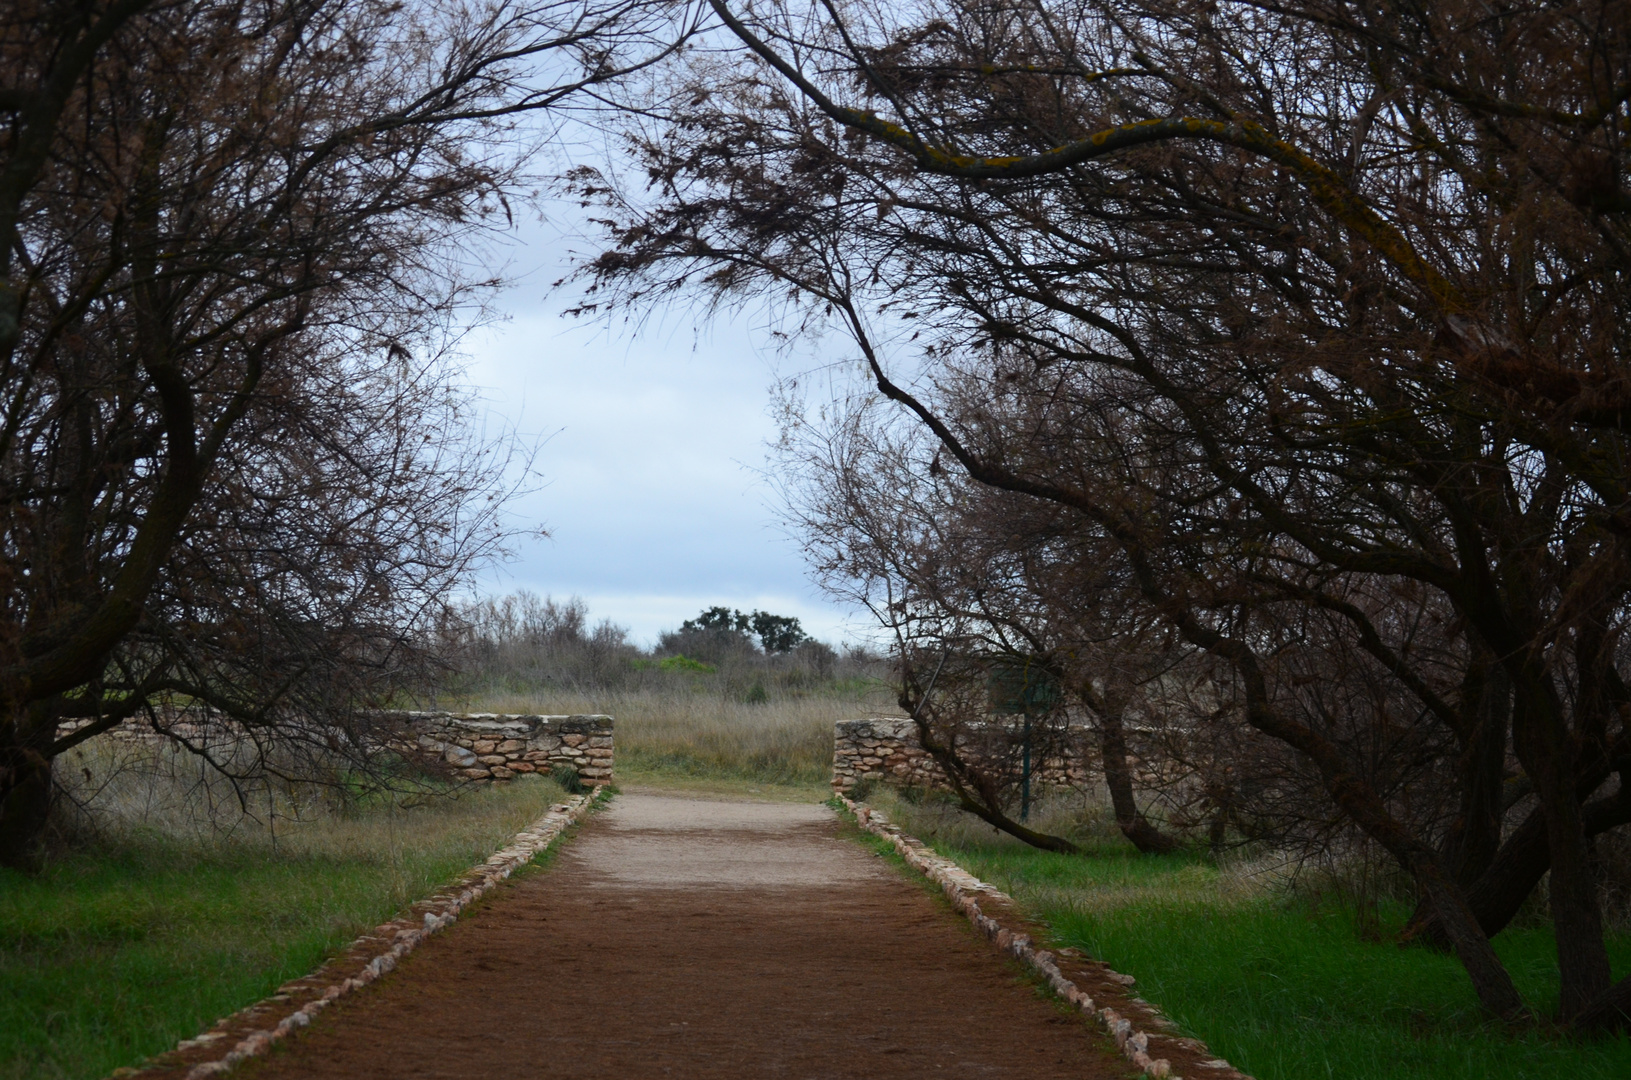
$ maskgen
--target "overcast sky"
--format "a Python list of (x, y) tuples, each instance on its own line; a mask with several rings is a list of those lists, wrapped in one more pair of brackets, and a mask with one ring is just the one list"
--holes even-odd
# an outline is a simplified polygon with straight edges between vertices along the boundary
[(493, 595), (524, 589), (557, 597), (582, 596), (594, 619), (608, 618), (628, 628), (641, 645), (714, 604), (798, 616), (809, 633), (835, 644), (864, 635), (868, 624), (825, 599), (808, 580), (797, 546), (779, 525), (773, 489), (762, 474), (776, 429), (769, 406), (780, 360), (746, 318), (714, 324), (697, 333), (691, 313), (677, 312), (639, 334), (562, 317), (574, 294), (550, 287), (567, 269), (569, 217), (526, 229), (508, 253), (516, 282), (499, 300), (507, 321), (478, 332), (466, 343), (467, 379), (479, 389), (491, 430), (512, 429), (536, 449), (537, 490), (513, 504), (517, 525), (548, 528), (550, 538), (517, 542), (515, 559), (482, 577), (478, 587)]

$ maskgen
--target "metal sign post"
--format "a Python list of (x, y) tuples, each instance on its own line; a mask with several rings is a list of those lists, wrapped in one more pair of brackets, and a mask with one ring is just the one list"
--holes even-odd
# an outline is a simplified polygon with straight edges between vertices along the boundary
[(1031, 724), (1029, 712), (1024, 715), (1022, 750), (1022, 798), (1020, 820), (1027, 822), (1031, 798)]
[(997, 714), (1018, 715), (1022, 717), (1021, 761), (1021, 792), (1020, 821), (1028, 820), (1032, 796), (1033, 720), (1044, 715), (1057, 706), (1060, 694), (1057, 678), (1045, 665), (1032, 658), (1020, 659), (1002, 658), (992, 662), (988, 676), (988, 697), (992, 711)]

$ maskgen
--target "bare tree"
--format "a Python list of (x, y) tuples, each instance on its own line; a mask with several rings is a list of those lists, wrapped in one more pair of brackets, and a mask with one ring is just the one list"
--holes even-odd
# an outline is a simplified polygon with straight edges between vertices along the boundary
[(519, 119), (648, 63), (683, 37), (684, 14), (638, 0), (401, 4), (328, 0), (120, 0), (82, 4), (45, 1), (9, 6), (0, 20), (0, 546), (5, 589), (0, 644), (0, 863), (29, 863), (47, 810), (59, 718), (92, 715), (81, 739), (177, 693), (258, 723), (303, 680), (300, 705), (353, 713), (372, 699), (347, 671), (394, 671), (421, 606), (491, 545), (486, 468), (463, 447), (436, 358), (490, 273), (478, 267), (480, 235), (509, 218), (534, 138)]
[[(1068, 511), (981, 486), (943, 467), (917, 431), (897, 432), (873, 402), (861, 400), (822, 424), (809, 422), (788, 402), (781, 469), (795, 523), (812, 566), (827, 590), (871, 611), (897, 640), (908, 692), (901, 704), (918, 720), (921, 737), (973, 812), (1000, 829), (1051, 850), (1074, 850), (1069, 842), (1024, 828), (1009, 815), (1020, 743), (1037, 761), (1069, 755), (1088, 723), (1097, 731), (1102, 769), (1120, 829), (1141, 851), (1172, 851), (1180, 842), (1151, 823), (1139, 806), (1125, 721), (1129, 712), (1148, 714), (1149, 690), (1182, 662), (1184, 651), (1152, 629), (1153, 615), (1117, 573), (1112, 551), (1067, 518)], [(1002, 728), (998, 747), (999, 707), (1023, 718)], [(963, 743), (980, 753), (962, 754)]]
[(513, 595), (461, 604), (448, 612), (437, 630), (438, 650), (463, 681), (480, 679), (512, 691), (565, 687), (584, 694), (618, 684), (640, 650), (628, 641), (628, 630), (605, 619), (591, 626), (587, 605), (579, 598), (559, 601), (524, 591)]
[[(592, 269), (626, 299), (693, 287), (725, 300), (784, 286), (794, 326), (837, 320), (854, 338), (879, 392), (902, 407), (973, 481), (1065, 509), (1115, 550), (1127, 580), (1173, 634), (1227, 671), (1252, 729), (1300, 755), (1337, 809), (1409, 874), (1491, 1013), (1516, 1020), (1527, 1011), (1488, 941), (1488, 910), (1471, 906), (1492, 873), (1508, 896), (1536, 864), (1548, 867), (1565, 1018), (1582, 1026), (1625, 1022), (1631, 981), (1612, 986), (1587, 838), (1627, 821), (1628, 691), (1619, 665), (1631, 572), (1625, 543), (1626, 287), (1631, 202), (1622, 185), (1631, 61), (1623, 3), (1587, 2), (1493, 10), (1477, 5), (1034, 3), (1013, 6), (761, 4), (750, 17), (717, 0), (713, 8), (745, 52), (677, 73), (662, 100), (687, 102), (684, 115), (630, 127), (652, 194), (630, 195), (586, 173), (581, 188), (614, 204), (613, 247)], [(1383, 740), (1445, 764), (1461, 805), (1453, 828), (1410, 820), (1359, 746)], [(1523, 826), (1502, 832), (1509, 795), (1531, 809)], [(1336, 661), (1345, 675), (1325, 694), (1306, 683)], [(1502, 791), (1505, 768), (1522, 769), (1521, 790)]]

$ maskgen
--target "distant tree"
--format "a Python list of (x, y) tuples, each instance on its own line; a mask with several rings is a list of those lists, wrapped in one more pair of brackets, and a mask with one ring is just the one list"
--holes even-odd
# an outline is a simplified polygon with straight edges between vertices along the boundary
[(750, 636), (757, 637), (761, 649), (767, 654), (782, 654), (790, 652), (810, 638), (803, 632), (798, 618), (776, 615), (758, 610), (748, 613), (721, 606), (707, 608), (694, 619), (683, 622), (679, 633), (707, 634), (717, 636), (721, 641), (750, 640)]
[(790, 652), (809, 639), (803, 631), (798, 618), (775, 615), (755, 610), (749, 617), (750, 626), (759, 639), (765, 653), (783, 654)]
[(740, 611), (720, 606), (715, 606), (705, 610), (694, 619), (685, 621), (681, 627), (682, 631), (703, 631), (720, 634), (746, 635), (752, 627), (752, 619)]
[(446, 612), (437, 630), (437, 651), (446, 670), (451, 673), (448, 687), (472, 691), (488, 688), (502, 690), (565, 686), (582, 692), (616, 683), (639, 652), (628, 640), (628, 630), (605, 619), (591, 626), (586, 603), (576, 596), (562, 602), (523, 590), (511, 595), (459, 604)]

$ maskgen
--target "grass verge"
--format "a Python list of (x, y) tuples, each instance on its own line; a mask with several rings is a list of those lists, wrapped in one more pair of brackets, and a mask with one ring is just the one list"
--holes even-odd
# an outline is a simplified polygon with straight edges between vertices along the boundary
[[(1543, 1028), (1514, 1035), (1484, 1019), (1463, 970), (1452, 957), (1392, 944), (1388, 934), (1404, 921), (1404, 908), (1384, 909), (1379, 934), (1362, 935), (1352, 911), (1336, 903), (1295, 897), (1264, 884), (1261, 868), (1246, 865), (1217, 867), (1200, 855), (1142, 856), (1101, 831), (1075, 834), (1088, 842), (1088, 855), (1064, 856), (1024, 848), (938, 805), (915, 805), (878, 792), (870, 800), (895, 821), (980, 877), (1002, 888), (1049, 927), (1058, 944), (1074, 946), (1137, 978), (1141, 996), (1158, 1005), (1186, 1031), (1259, 1080), (1524, 1080), (1566, 1076), (1574, 1080), (1622, 1080), (1631, 1074), (1631, 1037), (1576, 1041)], [(1556, 971), (1549, 928), (1513, 927), (1497, 937), (1494, 944), (1530, 1004), (1545, 1014), (1556, 1009)], [(1617, 933), (1610, 941), (1615, 977), (1631, 973), (1631, 936)]]
[(411, 808), (389, 803), (281, 827), (276, 837), (239, 828), (219, 840), (146, 828), (106, 830), (101, 839), (55, 859), (39, 877), (0, 871), (0, 1061), (2, 1080), (91, 1080), (160, 1052), (320, 964), (327, 955), (483, 859), (564, 794), (548, 780), (535, 780), (426, 800)]

